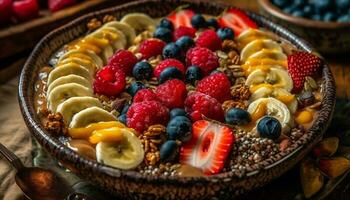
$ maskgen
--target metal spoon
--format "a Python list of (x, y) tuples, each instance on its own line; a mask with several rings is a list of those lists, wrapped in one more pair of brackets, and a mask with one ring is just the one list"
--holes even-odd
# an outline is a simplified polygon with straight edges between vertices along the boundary
[(60, 200), (68, 198), (72, 198), (72, 193), (75, 194), (72, 188), (65, 180), (52, 170), (36, 167), (25, 167), (18, 157), (14, 154), (8, 149), (0, 143), (0, 154), (2, 154), (17, 171), (15, 178), (16, 183), (20, 187), (27, 198), (34, 200), (40, 199), (41, 200)]

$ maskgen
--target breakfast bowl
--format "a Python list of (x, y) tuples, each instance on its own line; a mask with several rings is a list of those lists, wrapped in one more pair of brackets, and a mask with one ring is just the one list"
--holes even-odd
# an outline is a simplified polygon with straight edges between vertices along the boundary
[[(286, 55), (280, 53), (276, 54), (275, 50), (282, 51), (282, 46), (293, 46), (293, 48), (285, 50), (295, 55), (300, 53), (312, 59), (312, 63), (318, 63), (318, 71), (315, 80), (310, 77), (305, 82), (305, 88), (316, 93), (317, 97), (312, 100), (316, 104), (310, 104), (304, 109), (315, 111), (315, 116), (311, 117), (311, 121), (306, 128), (299, 126), (290, 130), (291, 124), (281, 124), (279, 118), (287, 119), (285, 115), (276, 116), (273, 111), (265, 119), (255, 123), (272, 122), (279, 135), (272, 140), (252, 135), (246, 136), (244, 131), (239, 131), (235, 128), (223, 123), (223, 119), (215, 118), (208, 113), (198, 116), (191, 113), (194, 128), (209, 125), (211, 130), (219, 131), (226, 136), (225, 143), (229, 140), (230, 144), (220, 148), (235, 146), (231, 151), (238, 151), (239, 143), (232, 144), (235, 139), (239, 141), (244, 138), (254, 141), (262, 141), (267, 149), (272, 147), (277, 152), (271, 155), (267, 154), (261, 162), (259, 155), (242, 159), (251, 160), (259, 160), (256, 164), (250, 166), (248, 162), (243, 166), (233, 164), (229, 167), (220, 166), (220, 172), (217, 168), (213, 169), (190, 167), (191, 171), (180, 175), (173, 175), (169, 172), (159, 173), (160, 169), (152, 167), (152, 160), (147, 160), (149, 165), (140, 169), (131, 170), (130, 162), (124, 162), (120, 165), (120, 159), (116, 158), (112, 160), (105, 159), (107, 154), (101, 154), (107, 151), (101, 151), (107, 144), (102, 142), (100, 137), (94, 137), (99, 134), (89, 135), (89, 140), (85, 141), (84, 145), (88, 142), (101, 141), (95, 146), (96, 154), (83, 155), (72, 147), (71, 141), (67, 134), (73, 137), (72, 133), (81, 133), (82, 128), (90, 129), (102, 125), (94, 122), (101, 116), (100, 108), (95, 107), (87, 108), (76, 113), (70, 121), (68, 134), (62, 122), (62, 114), (49, 113), (44, 124), (42, 116), (45, 112), (38, 112), (38, 105), (44, 93), (37, 94), (39, 90), (50, 90), (48, 100), (49, 104), (47, 112), (58, 109), (62, 109), (65, 105), (54, 104), (50, 96), (59, 86), (55, 88), (49, 88), (54, 82), (52, 72), (56, 69), (65, 69), (63, 65), (52, 70), (48, 74), (49, 65), (58, 66), (60, 58), (70, 51), (77, 51), (69, 48), (75, 45), (68, 45), (68, 51), (62, 54), (62, 48), (67, 44), (79, 45), (81, 41), (89, 41), (83, 36), (87, 33), (91, 34), (96, 33), (88, 29), (86, 25), (93, 21), (111, 18), (113, 24), (113, 18), (120, 19), (136, 12), (146, 14), (154, 18), (160, 18), (167, 15), (180, 6), (186, 5), (197, 12), (206, 15), (220, 15), (228, 5), (205, 2), (179, 1), (163, 1), (145, 0), (131, 3), (82, 16), (68, 24), (55, 30), (43, 38), (36, 47), (27, 61), (22, 71), (19, 84), (19, 95), (20, 107), (25, 121), (30, 131), (42, 146), (66, 168), (86, 179), (114, 195), (127, 199), (202, 199), (219, 198), (228, 199), (264, 185), (281, 175), (300, 161), (322, 137), (331, 119), (335, 103), (335, 84), (328, 65), (318, 56), (314, 55), (315, 50), (309, 44), (286, 29), (257, 14), (233, 8), (240, 16), (246, 15), (251, 19), (245, 19), (253, 24), (256, 29), (246, 29), (251, 36), (245, 38), (250, 40), (256, 34), (262, 34), (264, 39), (277, 37), (279, 42), (273, 42), (273, 54), (283, 59), (282, 65), (286, 65)], [(127, 127), (121, 123), (122, 119), (118, 118), (119, 121), (105, 122), (115, 125), (113, 133), (106, 129), (98, 134), (110, 133), (114, 136), (113, 141), (128, 134), (128, 139), (138, 142), (127, 143), (143, 148), (148, 145), (142, 141), (146, 133), (142, 133), (144, 126), (140, 127), (138, 123), (132, 124), (129, 117), (137, 110), (134, 106), (127, 111)], [(263, 100), (263, 104), (278, 105), (273, 110), (278, 113), (279, 107), (283, 107), (283, 113), (288, 113), (288, 120), (295, 116), (310, 116), (309, 111), (301, 111), (293, 114), (289, 114), (289, 108), (270, 96), (258, 99), (249, 105), (248, 112), (252, 104), (256, 106), (261, 105), (254, 102)], [(140, 102), (136, 105), (144, 105), (148, 110), (142, 114), (146, 116), (160, 114), (169, 109), (153, 101), (145, 101), (146, 105)], [(179, 156), (186, 163), (196, 162), (191, 159), (185, 160), (183, 154), (192, 144), (186, 145), (186, 141), (173, 140), (172, 145), (180, 145), (184, 142)], [(207, 77), (223, 77), (220, 67), (214, 72), (208, 72)], [(284, 100), (288, 99), (294, 102), (292, 107), (298, 107), (295, 95), (282, 95)], [(119, 115), (119, 112), (111, 112), (103, 111), (103, 115), (112, 120), (116, 119), (114, 115)], [(76, 94), (92, 92), (85, 87), (79, 86)], [(278, 67), (272, 71), (282, 71), (286, 79), (291, 80), (285, 70)], [(99, 79), (94, 80), (94, 90), (97, 94), (101, 88), (97, 86)], [(89, 73), (80, 69), (78, 74), (84, 77), (89, 77)], [(85, 120), (87, 109), (96, 115)], [(88, 121), (93, 126), (79, 126), (82, 118), (84, 122)], [(100, 59), (90, 56), (102, 64), (112, 60), (105, 59)], [(140, 153), (144, 154), (145, 149), (134, 150), (132, 155)], [(210, 84), (204, 78), (197, 83), (203, 85)], [(199, 96), (217, 102), (207, 95), (201, 93)], [(158, 112), (152, 112), (154, 107), (148, 108), (152, 105), (158, 105)], [(179, 82), (178, 79), (166, 80), (163, 84), (170, 82)], [(146, 131), (150, 131), (150, 127), (156, 129), (163, 125), (150, 126)], [(258, 133), (262, 134), (270, 131), (269, 127)], [(96, 73), (100, 75), (108, 68), (103, 68)], [(204, 146), (205, 151), (214, 151), (215, 148), (205, 149), (210, 147)], [(281, 136), (281, 132), (292, 132), (288, 135)], [(197, 92), (189, 93), (188, 96), (195, 95), (199, 92), (197, 87)], [(303, 121), (305, 117), (297, 118), (296, 122)], [(44, 89), (46, 82), (51, 82), (48, 88)], [(225, 151), (218, 159), (224, 154), (229, 157), (229, 151)], [(81, 104), (74, 104), (74, 107), (80, 108)], [(137, 160), (139, 165), (142, 160), (143, 156)], [(210, 87), (220, 86), (225, 83), (221, 83)], [(94, 54), (89, 51), (85, 56)], [(290, 91), (293, 85), (289, 84), (288, 87)], [(269, 30), (269, 34), (264, 34), (265, 30)], [(76, 78), (83, 84), (82, 78)], [(258, 25), (262, 31), (256, 30)], [(228, 91), (220, 91), (219, 95)], [(246, 113), (242, 108), (238, 111)], [(137, 120), (145, 120), (141, 116)], [(161, 152), (160, 159), (165, 156)], [(218, 56), (224, 53), (218, 51)], [(192, 135), (191, 140), (197, 138)], [(234, 68), (240, 65), (237, 62)], [(51, 130), (60, 130), (55, 133)], [(106, 22), (102, 27), (108, 26)], [(230, 156), (237, 157), (234, 153)], [(161, 82), (163, 71), (159, 81)], [(240, 78), (234, 78), (235, 82)], [(191, 112), (187, 108), (185, 112)], [(79, 115), (82, 111), (85, 115)], [(199, 135), (206, 131), (200, 131)], [(279, 142), (275, 146), (274, 141)], [(267, 115), (264, 110), (263, 116)], [(304, 86), (300, 85), (302, 91)], [(220, 56), (227, 59), (227, 56)], [(232, 39), (234, 35), (229, 35)], [(131, 164), (135, 164), (134, 159)], [(208, 140), (209, 144), (213, 141)], [(159, 122), (163, 120), (158, 118)], [(197, 166), (198, 162), (193, 164)], [(141, 141), (137, 141), (139, 137)]]
[[(341, 22), (333, 21), (324, 21), (311, 19), (309, 18), (294, 16), (291, 14), (285, 12), (272, 3), (272, 1), (268, 0), (259, 0), (258, 2), (260, 7), (261, 13), (275, 22), (289, 28), (289, 29), (293, 31), (315, 46), (316, 49), (322, 53), (328, 54), (345, 53), (350, 50), (350, 22), (348, 21)], [(321, 17), (325, 15), (327, 11), (321, 11), (320, 13)]]

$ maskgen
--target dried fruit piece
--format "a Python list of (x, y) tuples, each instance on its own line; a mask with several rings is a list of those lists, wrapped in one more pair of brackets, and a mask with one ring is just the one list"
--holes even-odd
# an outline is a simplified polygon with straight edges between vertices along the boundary
[(350, 170), (350, 160), (347, 159), (343, 157), (333, 157), (335, 158), (325, 159), (321, 159), (319, 162), (319, 167), (321, 171), (325, 173), (328, 177), (333, 178), (335, 178), (341, 175), (347, 171), (349, 168)]
[(331, 156), (337, 151), (339, 144), (339, 139), (336, 137), (330, 137), (322, 140), (313, 150), (314, 155), (318, 157), (327, 157)]
[(309, 159), (302, 162), (300, 168), (300, 175), (301, 183), (305, 197), (309, 198), (319, 191), (322, 187), (324, 183), (324, 178), (320, 171), (312, 160)]

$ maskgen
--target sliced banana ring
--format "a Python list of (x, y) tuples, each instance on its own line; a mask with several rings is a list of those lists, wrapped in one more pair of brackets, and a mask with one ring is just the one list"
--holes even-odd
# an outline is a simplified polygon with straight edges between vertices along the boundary
[(59, 78), (63, 76), (68, 76), (66, 75), (74, 74), (82, 77), (86, 79), (91, 83), (92, 81), (92, 76), (89, 71), (85, 68), (77, 64), (73, 63), (68, 63), (55, 68), (51, 71), (48, 77), (47, 85), (49, 86), (52, 82)]
[(66, 64), (70, 63), (74, 63), (84, 67), (93, 75), (94, 75), (97, 69), (97, 65), (90, 60), (74, 57), (70, 57), (63, 60), (62, 60), (58, 63), (57, 63), (56, 67)]
[[(90, 45), (92, 47), (96, 47), (101, 51), (100, 56), (101, 54), (104, 62), (105, 63), (107, 63), (108, 59), (112, 56), (114, 52), (112, 47), (108, 40), (104, 38), (100, 38), (94, 37), (92, 34), (94, 33), (91, 33), (83, 39), (84, 43), (83, 42), (83, 47), (79, 47), (79, 43), (78, 45), (78, 49), (83, 48), (89, 47), (90, 49)], [(95, 54), (99, 52), (95, 50)]]
[(256, 29), (248, 29), (243, 32), (237, 37), (237, 40), (241, 49), (246, 46), (246, 45), (254, 40), (259, 39), (274, 39), (273, 35), (267, 33), (267, 32)]
[(74, 115), (84, 109), (95, 106), (98, 107), (102, 108), (102, 104), (101, 103), (98, 99), (93, 97), (89, 97), (85, 96), (86, 97), (72, 97), (64, 101), (60, 104), (59, 104), (57, 108), (57, 112), (62, 114), (64, 121), (69, 125)]
[(125, 37), (124, 33), (117, 29), (112, 27), (105, 27), (103, 26), (90, 34), (86, 37), (92, 37), (100, 39), (108, 40), (108, 41), (113, 47), (113, 49), (123, 49), (126, 47), (127, 43), (126, 37)]
[(282, 132), (286, 134), (289, 133), (293, 123), (291, 114), (288, 108), (285, 104), (278, 100), (272, 97), (267, 97), (269, 98), (261, 98), (255, 101), (250, 104), (247, 110), (251, 115), (253, 121), (257, 122), (263, 117), (267, 115), (274, 117), (279, 120), (282, 126)]
[(247, 78), (245, 84), (250, 87), (250, 91), (253, 93), (262, 86), (270, 85), (274, 87), (281, 88), (283, 88), (289, 92), (292, 90), (293, 86), (293, 82), (287, 71), (283, 69), (277, 68), (270, 68), (269, 70), (255, 69)]
[(103, 67), (103, 61), (98, 55), (93, 52), (88, 50), (76, 49), (72, 49), (68, 51), (59, 58), (58, 63), (67, 58), (71, 57), (75, 57), (87, 59), (92, 59), (95, 64), (96, 64), (99, 69)]
[(50, 93), (48, 97), (48, 108), (54, 113), (56, 112), (57, 108), (58, 105), (64, 101), (72, 97), (83, 96), (92, 96), (93, 94), (92, 90), (79, 84), (75, 83), (68, 83), (66, 84), (60, 85), (54, 88)]
[(123, 135), (123, 139), (119, 142), (113, 143), (101, 142), (96, 145), (96, 155), (97, 161), (113, 167), (125, 170), (134, 169), (143, 161), (144, 157), (144, 150), (142, 145), (140, 139), (136, 136), (128, 129), (122, 128), (121, 131)]
[(129, 25), (125, 23), (121, 22), (113, 21), (105, 24), (104, 27), (112, 27), (117, 29), (124, 33), (124, 34), (127, 39), (128, 46), (129, 45), (133, 44), (133, 42), (136, 36), (135, 30)]
[(241, 52), (241, 60), (244, 64), (250, 56), (257, 52), (262, 50), (263, 49), (275, 50), (276, 51), (283, 52), (283, 51), (280, 45), (276, 42), (270, 39), (258, 39), (251, 42), (244, 47)]
[(49, 95), (52, 90), (53, 89), (58, 86), (61, 85), (69, 83), (76, 83), (86, 87), (90, 89), (92, 89), (91, 84), (91, 82), (90, 82), (85, 78), (84, 77), (73, 74), (71, 74), (69, 75), (60, 77), (53, 81), (48, 87), (47, 92), (47, 96), (49, 96)]
[(263, 49), (253, 54), (248, 58), (251, 59), (269, 59), (267, 58), (273, 59), (279, 61), (283, 61), (287, 60), (287, 56), (282, 52), (278, 50), (272, 49), (274, 50), (265, 49)]
[(85, 127), (92, 123), (103, 122), (111, 121), (115, 121), (116, 119), (116, 117), (102, 108), (94, 106), (93, 107), (87, 108), (75, 114), (72, 119), (70, 125), (69, 123), (69, 128), (78, 128)]
[(282, 88), (268, 87), (261, 87), (252, 94), (249, 100), (249, 102), (253, 102), (260, 98), (273, 97), (279, 100), (285, 104), (286, 104), (289, 109), (291, 113), (295, 113), (297, 109), (298, 103), (296, 98), (295, 95), (292, 94), (286, 90)]
[(124, 16), (120, 21), (129, 25), (133, 28), (139, 33), (146, 30), (153, 33), (156, 27), (156, 22), (149, 16), (145, 14), (141, 13), (132, 13)]

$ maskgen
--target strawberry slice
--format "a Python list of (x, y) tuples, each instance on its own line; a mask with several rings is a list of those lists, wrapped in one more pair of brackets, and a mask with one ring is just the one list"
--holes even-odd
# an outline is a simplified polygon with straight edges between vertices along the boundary
[(234, 8), (229, 8), (218, 18), (218, 22), (221, 27), (228, 27), (234, 30), (235, 36), (237, 36), (245, 30), (251, 28), (255, 29), (258, 28), (257, 24), (246, 15), (244, 11)]
[(219, 173), (223, 168), (227, 157), (232, 147), (235, 140), (234, 135), (231, 129), (225, 126), (215, 123), (210, 122), (206, 120), (200, 120), (195, 122), (192, 126), (192, 136), (191, 140), (183, 145), (181, 149), (180, 156), (180, 163), (190, 165), (202, 169), (203, 172), (208, 175), (215, 174)]
[(175, 28), (177, 28), (181, 26), (190, 27), (192, 27), (191, 23), (191, 19), (194, 14), (195, 14), (192, 10), (186, 9), (182, 10), (176, 10), (167, 17), (173, 24)]

